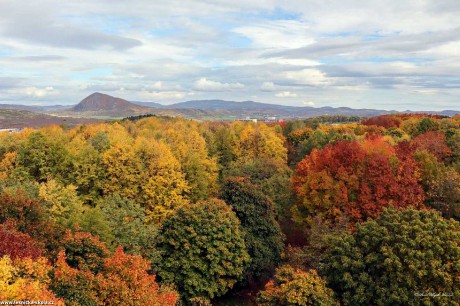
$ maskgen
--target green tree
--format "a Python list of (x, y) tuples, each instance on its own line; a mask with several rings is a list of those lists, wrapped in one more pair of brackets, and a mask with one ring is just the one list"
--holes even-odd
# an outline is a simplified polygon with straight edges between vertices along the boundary
[(455, 129), (451, 128), (446, 131), (446, 142), (452, 152), (452, 155), (448, 158), (448, 162), (454, 166), (458, 170), (460, 170), (460, 128)]
[(92, 207), (88, 205), (84, 205), (82, 201), (78, 196), (76, 192), (76, 187), (72, 185), (63, 186), (56, 181), (52, 179), (47, 182), (40, 185), (39, 193), (39, 197), (43, 200), (43, 204), (50, 219), (64, 227), (74, 229), (78, 225), (82, 231), (89, 232), (100, 237), (102, 241), (110, 244), (113, 240), (112, 230), (104, 216), (98, 207)]
[(79, 216), (79, 218), (76, 223), (82, 231), (88, 232), (94, 235), (99, 237), (102, 242), (106, 243), (109, 247), (112, 252), (115, 248), (113, 244), (115, 238), (112, 232), (113, 231), (113, 227), (108, 221), (106, 217), (98, 206), (94, 207), (85, 206), (83, 214)]
[(72, 141), (70, 145), (78, 148), (77, 149), (72, 159), (73, 167), (72, 180), (77, 188), (78, 193), (85, 203), (93, 205), (96, 200), (102, 195), (103, 187), (103, 183), (105, 179), (105, 168), (103, 167), (101, 154), (93, 147), (85, 143), (79, 146)]
[(113, 232), (114, 238), (112, 248), (121, 245), (127, 253), (140, 255), (151, 260), (157, 259), (158, 255), (155, 246), (155, 239), (157, 235), (157, 227), (152, 224), (147, 224), (146, 215), (144, 209), (138, 204), (132, 200), (124, 199), (117, 195), (104, 198), (98, 203)]
[(252, 261), (246, 272), (246, 280), (251, 281), (259, 278), (272, 272), (275, 267), (280, 261), (281, 256), (284, 246), (284, 236), (275, 218), (274, 209), (271, 201), (263, 194), (259, 191), (257, 187), (243, 178), (233, 177), (225, 180), (222, 186), (221, 197), (224, 201), (230, 205), (241, 223), (241, 227), (244, 234), (244, 239), (250, 256)]
[(110, 254), (104, 243), (99, 240), (99, 237), (95, 236), (87, 232), (78, 232), (73, 233), (69, 230), (67, 230), (63, 242), (63, 246), (65, 250), (67, 264), (72, 268), (85, 270), (88, 269), (95, 273), (96, 273), (103, 269), (104, 265), (104, 259), (109, 257)]
[(212, 199), (211, 200), (183, 206), (170, 215), (162, 222), (157, 245), (161, 253), (161, 259), (158, 264), (158, 274), (164, 283), (174, 283), (178, 288), (182, 296), (186, 299), (200, 297), (209, 299), (223, 295), (241, 278), (249, 260), (237, 217), (230, 207), (220, 200)]
[(460, 174), (452, 168), (446, 167), (436, 178), (430, 181), (429, 185), (429, 189), (427, 193), (427, 199), (426, 201), (427, 205), (441, 212), (445, 218), (453, 218), (460, 221)]
[[(433, 211), (399, 210), (388, 208), (383, 211), (378, 219), (368, 221), (357, 226), (356, 232), (351, 235), (347, 235), (338, 240), (328, 255), (328, 262), (324, 270), (329, 285), (340, 298), (344, 305), (459, 305), (454, 302), (460, 300), (460, 223), (452, 219), (448, 220), (442, 218), (438, 213)], [(429, 297), (430, 293), (439, 293), (452, 294), (452, 296), (445, 296)]]
[(292, 170), (285, 164), (275, 162), (265, 158), (257, 158), (245, 162), (242, 161), (234, 163), (225, 173), (226, 177), (247, 177), (251, 183), (258, 186), (262, 192), (264, 194), (272, 201), (275, 208), (277, 217), (283, 219), (288, 216), (292, 204), (294, 200), (294, 195), (290, 187), (290, 181), (292, 174)]
[(63, 143), (61, 143), (57, 140), (50, 139), (41, 132), (34, 132), (29, 135), (27, 140), (21, 148), (19, 149), (17, 159), (19, 165), (25, 169), (32, 178), (39, 182), (43, 182), (50, 178), (54, 178), (61, 181), (65, 181), (65, 179), (71, 171), (71, 163), (69, 159)]
[(103, 152), (110, 148), (110, 141), (108, 136), (106, 132), (97, 132), (96, 134), (89, 139), (88, 140), (89, 144), (95, 149), (99, 152)]
[(217, 149), (218, 162), (222, 170), (223, 169), (227, 169), (232, 162), (236, 160), (236, 147), (237, 139), (234, 131), (227, 126), (221, 126), (216, 129), (215, 135), (216, 139), (215, 141), (216, 151)]
[(436, 131), (440, 128), (439, 123), (437, 120), (430, 118), (424, 118), (420, 120), (416, 134), (417, 135), (425, 133), (429, 131)]
[(351, 232), (347, 219), (343, 219), (339, 222), (333, 223), (328, 222), (322, 219), (321, 216), (316, 216), (311, 222), (309, 227), (305, 229), (306, 244), (301, 247), (296, 247), (288, 246), (285, 251), (283, 260), (293, 267), (304, 269), (304, 268), (319, 270), (328, 260), (328, 256), (327, 254), (330, 249), (339, 238)]

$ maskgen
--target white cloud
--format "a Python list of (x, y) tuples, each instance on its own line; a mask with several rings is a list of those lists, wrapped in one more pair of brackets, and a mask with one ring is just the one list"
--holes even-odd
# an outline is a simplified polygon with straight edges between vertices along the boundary
[(302, 103), (305, 105), (310, 106), (315, 106), (315, 102), (311, 101), (307, 101)]
[(152, 86), (153, 88), (159, 90), (163, 88), (163, 85), (161, 81), (156, 81)]
[(418, 90), (414, 90), (409, 93), (417, 95), (419, 94), (426, 95), (434, 95), (439, 93), (439, 90), (433, 89), (420, 89)]
[(285, 91), (283, 92), (278, 93), (274, 96), (278, 97), (285, 98), (297, 98), (298, 96), (298, 94), (287, 91)]
[(209, 80), (207, 78), (203, 77), (194, 82), (194, 89), (200, 91), (231, 91), (240, 89), (244, 88), (244, 85), (240, 83), (223, 83), (215, 81)]
[(172, 91), (152, 91), (154, 92), (148, 91), (143, 91), (137, 94), (139, 95), (137, 96), (143, 99), (168, 100), (182, 99), (185, 97), (191, 95), (193, 95), (193, 93), (184, 92)]
[(460, 57), (459, 51), (460, 49), (460, 40), (455, 41), (449, 42), (433, 48), (424, 52), (429, 56), (448, 57)]
[(271, 91), (275, 91), (277, 90), (277, 86), (272, 82), (264, 82), (261, 86), (260, 88), (262, 91), (266, 91), (270, 92)]
[(29, 87), (22, 89), (22, 92), (29, 96), (33, 98), (42, 98), (51, 96), (55, 96), (59, 93), (51, 86), (48, 86), (44, 88), (30, 87)]
[(365, 85), (345, 85), (341, 86), (335, 86), (335, 88), (340, 90), (355, 91), (362, 91), (369, 90), (370, 88), (369, 86)]
[(292, 59), (284, 58), (274, 57), (272, 58), (268, 58), (267, 61), (268, 62), (276, 63), (284, 65), (301, 66), (316, 66), (321, 64), (317, 61), (308, 59)]
[(313, 43), (314, 40), (310, 32), (310, 27), (306, 22), (294, 20), (277, 20), (273, 21), (267, 22), (257, 24), (239, 27), (232, 31), (250, 39), (254, 47), (263, 48), (274, 48), (278, 49), (283, 48), (299, 48)]
[(332, 80), (325, 75), (322, 71), (315, 69), (301, 69), (303, 70), (292, 71), (288, 71), (284, 72), (283, 76), (287, 79), (294, 82), (296, 84), (315, 86), (325, 86), (331, 84)]

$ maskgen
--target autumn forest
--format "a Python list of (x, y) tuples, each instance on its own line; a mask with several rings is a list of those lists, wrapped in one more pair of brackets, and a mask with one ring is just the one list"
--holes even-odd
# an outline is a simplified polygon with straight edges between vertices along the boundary
[(0, 133), (0, 301), (34, 300), (51, 301), (56, 305), (418, 305), (460, 305), (460, 117), (417, 114), (396, 114), (368, 118), (328, 116), (282, 122), (198, 121), (158, 116), (143, 116), (73, 127), (55, 126)]

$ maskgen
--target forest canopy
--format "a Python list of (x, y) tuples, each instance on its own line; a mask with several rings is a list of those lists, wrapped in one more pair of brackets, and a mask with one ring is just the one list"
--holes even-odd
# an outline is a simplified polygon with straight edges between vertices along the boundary
[[(384, 305), (390, 302), (397, 305), (458, 305), (460, 293), (460, 119), (420, 114), (400, 114), (366, 118), (335, 116), (283, 122), (198, 122), (179, 118), (147, 117), (69, 127), (53, 126), (0, 134), (0, 300), (49, 300), (58, 305), (223, 305), (227, 302), (239, 305)], [(442, 299), (431, 298), (429, 293), (446, 293)]]

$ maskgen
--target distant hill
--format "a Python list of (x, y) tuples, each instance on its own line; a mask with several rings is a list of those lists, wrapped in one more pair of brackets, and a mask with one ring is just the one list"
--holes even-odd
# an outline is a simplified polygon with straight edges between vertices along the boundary
[(150, 108), (145, 107), (135, 104), (123, 99), (100, 93), (93, 93), (81, 101), (76, 105), (70, 109), (71, 112), (82, 113), (95, 114), (101, 116), (121, 116), (141, 114), (148, 113), (150, 110)]
[(169, 108), (178, 109), (191, 109), (214, 110), (259, 110), (263, 108), (265, 109), (288, 110), (297, 110), (302, 109), (302, 107), (298, 107), (278, 105), (274, 104), (263, 103), (251, 101), (246, 101), (240, 102), (220, 100), (194, 100), (190, 101), (182, 102), (166, 106)]
[(95, 119), (81, 118), (63, 117), (51, 116), (46, 114), (36, 113), (29, 111), (13, 109), (0, 109), (0, 129), (18, 128), (31, 127), (40, 127), (48, 125), (73, 125), (93, 123), (99, 121)]

